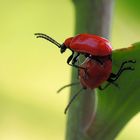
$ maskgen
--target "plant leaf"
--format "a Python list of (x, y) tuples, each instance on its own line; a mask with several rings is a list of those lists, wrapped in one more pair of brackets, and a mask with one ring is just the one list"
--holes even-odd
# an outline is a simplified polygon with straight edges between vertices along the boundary
[(107, 140), (111, 140), (115, 138), (120, 131), (125, 125), (135, 114), (139, 112), (140, 108), (140, 56), (140, 42), (134, 44), (130, 47), (116, 50), (113, 51), (113, 70), (114, 74), (120, 67), (121, 63), (127, 60), (136, 60), (136, 64), (126, 64), (126, 66), (130, 66), (135, 68), (135, 70), (133, 71), (126, 71), (122, 73), (122, 74), (117, 81), (118, 85), (119, 83), (119, 88), (118, 88), (113, 85), (102, 91), (97, 90), (98, 102), (97, 106), (96, 115), (92, 123), (87, 132), (91, 139), (100, 140), (102, 139)]

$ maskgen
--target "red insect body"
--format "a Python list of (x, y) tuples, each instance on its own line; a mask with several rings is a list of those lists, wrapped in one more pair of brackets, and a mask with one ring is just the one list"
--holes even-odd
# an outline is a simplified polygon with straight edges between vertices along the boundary
[(110, 55), (112, 52), (112, 48), (108, 40), (106, 40), (106, 39), (96, 35), (88, 34), (80, 34), (74, 37), (69, 37), (71, 38), (66, 39), (64, 43), (66, 47), (76, 52), (83, 53), (92, 54), (90, 55), (99, 56), (103, 56)]
[[(82, 85), (86, 88), (90, 88), (92, 89), (97, 87), (107, 80), (111, 72), (112, 68), (111, 53), (112, 55), (112, 48), (108, 40), (102, 37), (96, 35), (83, 33), (84, 34), (75, 35), (77, 36), (67, 38), (64, 42), (65, 43), (61, 44), (56, 41), (47, 35), (40, 33), (36, 33), (37, 37), (39, 38), (43, 38), (51, 42), (57, 46), (59, 49), (60, 47), (60, 52), (63, 53), (67, 50), (65, 49), (70, 49), (72, 52), (72, 54), (68, 57), (67, 62), (70, 65), (79, 69), (79, 78)], [(79, 55), (82, 55), (86, 57), (86, 59), (83, 64), (79, 66), (79, 65), (75, 63), (79, 60), (78, 59)], [(83, 67), (86, 69), (81, 69), (81, 67)], [(76, 53), (76, 55), (73, 54)]]
[(91, 89), (99, 87), (100, 85), (108, 79), (112, 71), (112, 61), (109, 59), (105, 60), (102, 65), (98, 61), (91, 59), (87, 58), (83, 63), (83, 64), (80, 66), (85, 68), (85, 70), (83, 69), (79, 69), (79, 78), (81, 85), (85, 88), (89, 88)]
[[(114, 83), (119, 77), (123, 71), (130, 70), (134, 70), (134, 68), (132, 67), (124, 67), (126, 63), (136, 63), (136, 61), (134, 60), (124, 61), (121, 65), (119, 70), (116, 74), (112, 73), (112, 59), (111, 61), (112, 48), (108, 40), (99, 36), (91, 34), (81, 34), (74, 36), (76, 37), (71, 37), (65, 40), (63, 44), (59, 43), (49, 36), (45, 34), (40, 33), (36, 33), (37, 38), (43, 38), (51, 42), (57, 46), (60, 50), (61, 53), (64, 53), (67, 49), (71, 50), (72, 53), (67, 60), (67, 63), (72, 66), (78, 68), (79, 75), (79, 79), (81, 84), (84, 89), (88, 88), (91, 89), (97, 88), (101, 89), (101, 84), (106, 81), (115, 85)], [(86, 57), (85, 61), (80, 65), (75, 65), (78, 60), (79, 55), (82, 55)], [(82, 89), (80, 89), (73, 97), (70, 101), (65, 110), (65, 114), (66, 113), (73, 100), (76, 98)], [(66, 87), (71, 86), (72, 84), (62, 87), (59, 91), (59, 92)], [(76, 55), (73, 54), (76, 52)]]

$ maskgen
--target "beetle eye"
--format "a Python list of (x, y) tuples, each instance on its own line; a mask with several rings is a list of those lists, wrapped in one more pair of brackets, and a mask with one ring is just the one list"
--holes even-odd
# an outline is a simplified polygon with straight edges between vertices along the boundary
[(67, 47), (63, 44), (62, 43), (60, 50), (61, 53), (65, 52), (66, 48)]

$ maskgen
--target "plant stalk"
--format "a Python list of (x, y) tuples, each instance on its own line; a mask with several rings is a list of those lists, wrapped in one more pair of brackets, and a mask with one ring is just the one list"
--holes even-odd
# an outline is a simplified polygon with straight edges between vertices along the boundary
[[(86, 33), (96, 34), (97, 35), (102, 36), (109, 39), (111, 27), (112, 16), (112, 12), (114, 1), (112, 0), (73, 0), (73, 2), (75, 9), (75, 21), (76, 19), (75, 28), (75, 34)], [(79, 95), (75, 101), (74, 101), (69, 109), (67, 123), (67, 125), (66, 140), (88, 140), (92, 139), (93, 140), (93, 135), (91, 134), (92, 132), (88, 136), (87, 129), (89, 132), (91, 125), (93, 123), (96, 116), (97, 103), (98, 95), (96, 95), (95, 90), (83, 90), (83, 91), (80, 96)], [(70, 99), (77, 92), (79, 88), (82, 88), (79, 86), (75, 86), (77, 87), (72, 87), (71, 90)], [(75, 82), (77, 79), (77, 69), (73, 68), (72, 75), (72, 82)], [(92, 126), (92, 130), (93, 128), (95, 126)]]

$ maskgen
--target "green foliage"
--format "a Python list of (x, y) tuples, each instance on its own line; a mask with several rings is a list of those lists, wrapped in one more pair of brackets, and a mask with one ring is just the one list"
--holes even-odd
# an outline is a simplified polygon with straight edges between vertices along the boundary
[[(125, 17), (125, 16), (129, 18), (130, 22), (132, 21), (130, 20), (135, 20), (135, 22), (138, 21), (140, 21), (140, 13), (139, 15), (140, 11), (140, 1), (138, 0), (127, 0), (127, 3), (126, 1), (118, 0), (116, 2), (118, 11), (121, 13), (122, 13), (124, 14), (120, 14), (120, 16)], [(124, 12), (124, 8), (126, 11), (127, 12)]]
[(90, 136), (91, 137), (98, 140), (99, 139), (103, 139), (105, 140), (110, 139), (110, 140), (114, 138), (120, 131), (124, 126), (135, 114), (139, 112), (140, 108), (140, 90), (139, 85), (140, 81), (139, 76), (140, 78), (140, 72), (139, 74), (140, 68), (139, 62), (140, 58), (139, 55), (140, 47), (140, 43), (136, 43), (131, 47), (113, 51), (113, 71), (116, 72), (119, 68), (121, 63), (126, 60), (136, 60), (137, 63), (133, 64), (127, 64), (128, 67), (128, 65), (136, 68), (135, 69), (134, 71), (127, 71), (123, 73), (121, 77), (117, 80), (117, 83), (119, 83), (119, 88), (114, 87), (113, 85), (103, 91), (97, 91), (98, 97), (98, 102), (96, 115), (93, 122), (92, 123), (91, 127), (88, 132)]

